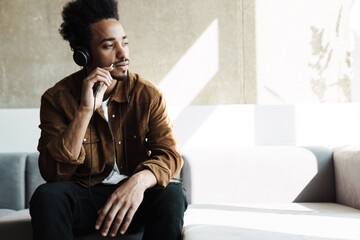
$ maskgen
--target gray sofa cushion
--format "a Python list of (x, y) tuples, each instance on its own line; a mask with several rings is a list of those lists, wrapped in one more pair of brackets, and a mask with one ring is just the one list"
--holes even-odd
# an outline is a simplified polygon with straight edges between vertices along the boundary
[(38, 164), (38, 160), (39, 154), (40, 153), (36, 152), (35, 153), (31, 153), (27, 155), (26, 163), (25, 176), (26, 183), (25, 190), (25, 207), (29, 209), (29, 202), (31, 198), (32, 195), (38, 186), (45, 182), (41, 176), (39, 171)]
[(0, 178), (0, 208), (12, 209), (16, 210), (25, 209), (25, 169), (26, 155), (22, 153), (3, 153), (1, 156), (0, 167), (1, 171)]
[(28, 209), (23, 209), (25, 210), (16, 211), (3, 217), (0, 217), (0, 239), (13, 240), (28, 239), (32, 239), (32, 233), (31, 220)]
[(0, 218), (1, 218), (8, 215), (13, 214), (11, 213), (17, 212), (15, 210), (11, 209), (0, 209)]

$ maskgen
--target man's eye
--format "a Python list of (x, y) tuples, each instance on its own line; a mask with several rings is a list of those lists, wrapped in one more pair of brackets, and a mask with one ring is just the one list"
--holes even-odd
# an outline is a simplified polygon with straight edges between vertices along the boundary
[(123, 45), (125, 46), (129, 45), (129, 42), (124, 42)]
[(107, 44), (109, 45), (104, 45), (105, 50), (106, 49), (111, 48), (115, 45), (111, 44)]

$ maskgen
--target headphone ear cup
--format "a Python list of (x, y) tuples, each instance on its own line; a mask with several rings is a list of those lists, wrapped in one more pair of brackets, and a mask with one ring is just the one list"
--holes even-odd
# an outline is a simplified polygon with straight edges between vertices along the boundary
[(73, 59), (77, 65), (82, 66), (82, 67), (88, 65), (90, 63), (91, 59), (90, 53), (89, 52), (86, 48), (82, 47), (78, 47), (74, 49), (73, 58)]

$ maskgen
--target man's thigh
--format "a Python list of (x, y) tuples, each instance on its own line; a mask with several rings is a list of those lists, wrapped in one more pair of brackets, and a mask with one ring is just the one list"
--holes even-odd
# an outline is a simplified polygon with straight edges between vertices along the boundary
[[(48, 203), (43, 205), (45, 209), (53, 213), (60, 210), (63, 214), (65, 209), (71, 209), (66, 217), (72, 222), (72, 230), (75, 235), (79, 235), (89, 233), (95, 231), (95, 223), (98, 216), (97, 211), (103, 207), (111, 194), (114, 192), (119, 185), (109, 185), (99, 184), (89, 189), (73, 182), (57, 182), (55, 183), (47, 183), (39, 187), (36, 191), (33, 198), (37, 200), (43, 198), (42, 201)], [(166, 223), (166, 216), (177, 217), (177, 221), (176, 225), (182, 225), (183, 214), (187, 206), (187, 202), (183, 192), (182, 183), (171, 183), (165, 188), (155, 188), (145, 191), (143, 201), (135, 215), (133, 220), (127, 232), (137, 232), (145, 226), (163, 219), (162, 224)]]
[(45, 183), (37, 188), (31, 200), (30, 207), (32, 213), (40, 218), (42, 222), (51, 221), (55, 221), (58, 219), (49, 219), (60, 215), (65, 221), (69, 222), (75, 235), (91, 232), (95, 230), (94, 226), (98, 215), (97, 212), (106, 202), (109, 196), (116, 188), (116, 186), (106, 186), (100, 184), (91, 188), (90, 189), (73, 182), (54, 182), (50, 183)]

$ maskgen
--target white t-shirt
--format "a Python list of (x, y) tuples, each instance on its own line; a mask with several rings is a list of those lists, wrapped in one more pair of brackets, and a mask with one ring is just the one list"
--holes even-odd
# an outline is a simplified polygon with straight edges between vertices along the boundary
[[(102, 181), (103, 184), (116, 184), (129, 176), (127, 176), (122, 174), (121, 175), (119, 170), (115, 158), (115, 162), (114, 167), (109, 176)], [(105, 117), (107, 120), (108, 122), (108, 104), (109, 98), (103, 102), (101, 106), (102, 109)]]

